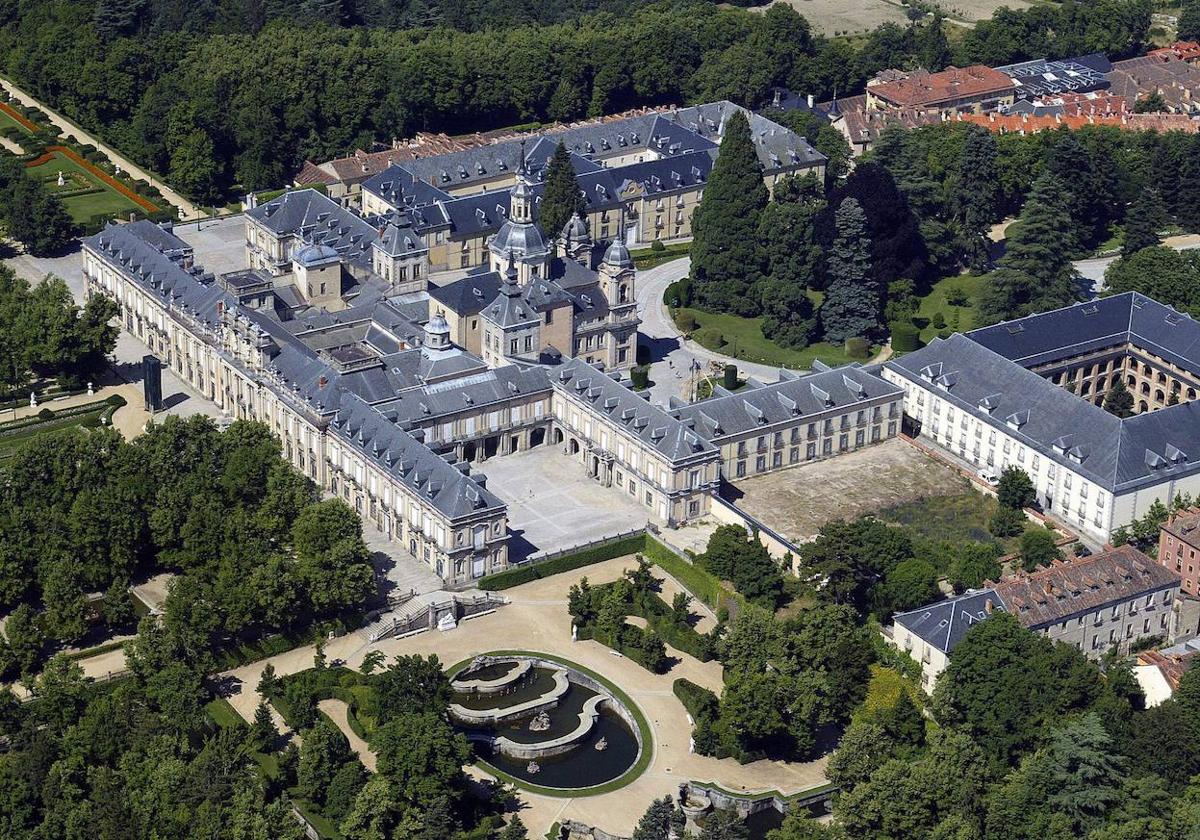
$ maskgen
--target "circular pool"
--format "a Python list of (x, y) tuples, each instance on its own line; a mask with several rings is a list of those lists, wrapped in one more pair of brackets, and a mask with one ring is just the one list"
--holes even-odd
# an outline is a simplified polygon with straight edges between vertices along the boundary
[(565, 660), (539, 653), (507, 652), (481, 656), (451, 668), (451, 720), (473, 745), (478, 760), (490, 771), (522, 787), (540, 792), (576, 796), (610, 791), (633, 780), (649, 763), (649, 730), (644, 718), (627, 696), (603, 677)]

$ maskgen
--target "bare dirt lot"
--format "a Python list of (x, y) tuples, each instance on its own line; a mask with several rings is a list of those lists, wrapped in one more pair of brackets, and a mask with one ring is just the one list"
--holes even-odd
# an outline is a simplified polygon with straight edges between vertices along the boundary
[[(814, 31), (824, 35), (851, 34), (866, 32), (888, 22), (904, 25), (908, 21), (906, 7), (894, 0), (774, 0), (793, 7), (810, 22)], [(973, 22), (990, 18), (998, 7), (1006, 6), (1014, 10), (1024, 9), (1034, 4), (1026, 0), (937, 0), (936, 4), (953, 23)]]
[(806, 465), (744, 480), (735, 485), (745, 495), (734, 503), (795, 543), (810, 540), (825, 522), (838, 518), (851, 519), (921, 498), (957, 495), (970, 491), (968, 481), (952, 468), (930, 458), (913, 446), (899, 439), (893, 439), (865, 449)]

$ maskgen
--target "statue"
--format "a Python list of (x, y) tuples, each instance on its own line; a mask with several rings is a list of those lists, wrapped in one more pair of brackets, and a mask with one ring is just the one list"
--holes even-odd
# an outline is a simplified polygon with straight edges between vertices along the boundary
[(536, 715), (530, 722), (528, 727), (529, 731), (538, 732), (549, 730), (551, 723), (550, 717), (547, 712), (543, 710)]
[(531, 775), (536, 775), (540, 770), (540, 765), (534, 761), (530, 761), (527, 766), (526, 771)]
[(57, 185), (61, 187), (65, 185), (65, 181), (64, 176), (62, 170), (59, 170), (57, 176)]
[(578, 634), (578, 626), (574, 623), (572, 623), (572, 628), (571, 632), (572, 642), (576, 642)]
[(31, 392), (30, 395), (30, 408), (36, 408), (38, 404), (37, 405), (36, 397), (35, 393)]
[(90, 397), (94, 395), (94, 388), (93, 383), (89, 381), (87, 384), (87, 393)]
[(114, 166), (114, 171), (115, 175), (119, 176), (121, 173), (121, 167), (119, 163), (115, 163)]
[(595, 751), (602, 751), (606, 750), (608, 745), (606, 738), (602, 737), (595, 743)]

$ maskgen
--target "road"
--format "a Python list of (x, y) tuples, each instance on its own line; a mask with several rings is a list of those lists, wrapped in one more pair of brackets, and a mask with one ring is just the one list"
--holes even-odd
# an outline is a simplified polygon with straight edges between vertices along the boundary
[(91, 144), (108, 156), (111, 161), (120, 165), (121, 169), (135, 178), (142, 179), (159, 190), (166, 201), (182, 211), (184, 219), (192, 219), (206, 215), (194, 204), (173, 190), (157, 178), (73, 122), (32, 97), (6, 79), (0, 77), (0, 85), (14, 98), (25, 106), (38, 108), (48, 115), (49, 119), (62, 133), (64, 137), (72, 138), (81, 144)]
[(778, 368), (740, 360), (711, 351), (690, 340), (685, 340), (674, 324), (663, 301), (663, 296), (669, 284), (686, 276), (690, 269), (690, 257), (684, 257), (638, 272), (636, 297), (641, 324), (642, 341), (649, 346), (651, 352), (650, 387), (651, 401), (667, 406), (671, 395), (685, 400), (690, 387), (691, 377), (689, 372), (694, 361), (706, 370), (710, 361), (718, 361), (737, 365), (739, 372), (767, 382), (778, 381)]
[[(1097, 295), (1103, 291), (1103, 279), (1105, 271), (1119, 256), (1115, 255), (1106, 257), (1085, 259), (1076, 261), (1074, 265), (1079, 274), (1093, 283), (1093, 293)], [(1200, 235), (1194, 234), (1188, 234), (1164, 238), (1163, 244), (1178, 250), (1184, 250), (1200, 247)]]

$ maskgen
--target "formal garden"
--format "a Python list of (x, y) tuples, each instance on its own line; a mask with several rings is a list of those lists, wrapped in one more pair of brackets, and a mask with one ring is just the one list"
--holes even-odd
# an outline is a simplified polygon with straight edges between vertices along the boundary
[(38, 126), (21, 112), (7, 102), (0, 102), (0, 135), (14, 138), (33, 134), (38, 130)]
[(20, 419), (0, 423), (0, 466), (13, 457), (34, 438), (53, 432), (74, 428), (97, 428), (101, 426), (111, 426), (113, 414), (127, 403), (119, 394), (108, 398), (70, 407), (56, 409), (44, 407), (34, 415)]
[(110, 218), (127, 219), (130, 213), (143, 217), (160, 213), (162, 208), (68, 147), (56, 145), (50, 147), (42, 154), (26, 162), (26, 171), (44, 184), (51, 194), (62, 200), (71, 218), (78, 224), (91, 228)]

